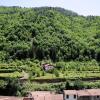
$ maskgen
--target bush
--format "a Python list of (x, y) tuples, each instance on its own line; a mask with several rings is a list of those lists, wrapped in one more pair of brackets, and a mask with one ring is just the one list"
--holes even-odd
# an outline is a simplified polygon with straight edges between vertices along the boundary
[(56, 77), (59, 77), (59, 73), (55, 68), (54, 73)]
[(56, 64), (56, 68), (59, 69), (66, 67), (65, 66), (65, 62), (57, 62)]
[(7, 83), (6, 81), (2, 80), (0, 80), (0, 89), (4, 89), (6, 87)]
[[(1, 80), (0, 83), (0, 90), (3, 90), (1, 91), (0, 91), (0, 95), (5, 95), (8, 96), (6, 95), (11, 96), (20, 96), (24, 94), (24, 88), (22, 84), (20, 83), (18, 79), (10, 78), (9, 79)], [(3, 92), (2, 93), (2, 91), (3, 91)]]

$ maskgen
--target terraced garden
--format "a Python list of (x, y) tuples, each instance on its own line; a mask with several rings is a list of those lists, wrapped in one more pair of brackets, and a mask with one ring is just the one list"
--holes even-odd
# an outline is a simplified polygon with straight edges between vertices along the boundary
[[(72, 62), (59, 62), (53, 63), (49, 61), (44, 61), (40, 62), (36, 60), (30, 60), (32, 61), (27, 60), (25, 61), (23, 61), (11, 62), (7, 64), (3, 63), (5, 64), (0, 64), (0, 78), (20, 78), (24, 77), (25, 73), (29, 75), (27, 78), (28, 79), (32, 81), (32, 80), (36, 80), (49, 79), (49, 80), (56, 79), (64, 79), (66, 80), (79, 79), (83, 80), (81, 79), (91, 79), (92, 82), (92, 79), (96, 79), (99, 80), (100, 76), (100, 67), (98, 63), (94, 60), (85, 62), (77, 62), (79, 61), (74, 62), (70, 61)], [(39, 63), (51, 63), (54, 67), (54, 69), (49, 71), (45, 71), (42, 67), (43, 66)]]
[[(20, 79), (20, 82), (23, 83), (24, 91), (42, 90), (48, 90), (53, 91), (60, 92), (64, 89), (69, 88), (67, 87), (75, 89), (74, 88), (76, 87), (81, 88), (79, 87), (86, 88), (100, 88), (100, 67), (98, 62), (94, 60), (82, 62), (75, 61), (63, 62), (58, 62), (54, 63), (50, 61), (40, 61), (32, 59), (29, 59), (25, 60), (18, 60), (5, 63), (0, 64), (0, 86), (5, 86), (6, 83), (1, 80), (12, 79), (12, 78), (16, 79), (16, 78)], [(45, 71), (42, 67), (41, 63), (48, 63), (53, 65), (54, 67), (54, 69), (53, 70)], [(66, 88), (66, 84), (68, 85)], [(79, 81), (81, 82), (78, 82)], [(79, 86), (76, 86), (77, 85)]]
[(93, 78), (100, 78), (100, 71), (83, 71), (85, 72), (77, 71), (66, 71), (66, 73), (64, 74), (60, 73), (58, 78), (55, 74), (47, 74), (44, 76), (32, 78), (35, 79), (50, 79), (63, 78), (70, 80), (71, 79), (82, 79), (86, 78), (84, 79)]
[(18, 78), (23, 77), (23, 73), (22, 73), (20, 68), (19, 67), (17, 68), (16, 66), (12, 66), (8, 64), (0, 64), (0, 77), (1, 79), (10, 78)]

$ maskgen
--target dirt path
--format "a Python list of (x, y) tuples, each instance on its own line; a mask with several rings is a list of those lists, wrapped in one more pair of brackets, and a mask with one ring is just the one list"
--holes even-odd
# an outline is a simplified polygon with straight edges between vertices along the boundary
[(28, 80), (29, 78), (29, 74), (24, 71), (22, 71), (23, 77), (19, 79), (21, 80), (25, 80), (24, 79)]

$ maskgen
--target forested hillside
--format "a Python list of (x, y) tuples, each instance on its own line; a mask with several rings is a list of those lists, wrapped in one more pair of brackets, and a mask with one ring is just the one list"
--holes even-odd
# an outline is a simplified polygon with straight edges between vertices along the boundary
[(79, 16), (77, 13), (59, 8), (44, 7), (42, 8), (30, 8), (10, 7), (0, 7), (0, 60), (2, 61), (12, 59), (18, 59), (33, 58), (33, 57), (40, 60), (47, 59), (52, 59), (53, 61), (66, 60), (66, 61), (73, 60), (83, 60), (96, 59), (98, 62), (100, 59), (100, 16), (89, 16), (85, 17), (83, 16)]
[[(100, 87), (100, 16), (85, 16), (79, 15), (72, 11), (61, 8), (55, 7), (57, 8), (51, 7), (32, 8), (10, 7), (0, 7), (0, 91), (1, 89), (0, 95), (23, 95), (25, 92), (35, 90), (47, 90), (60, 92), (64, 89), (74, 89), (91, 88), (95, 88)], [(43, 68), (42, 64), (49, 64), (53, 66), (53, 70), (45, 71)], [(36, 80), (41, 83), (44, 79), (46, 83), (48, 79), (51, 82), (55, 81), (63, 83), (47, 83), (43, 84), (36, 83)], [(64, 83), (62, 80), (76, 80), (75, 82), (73, 83), (69, 81)], [(26, 79), (26, 82), (23, 82), (23, 84), (20, 84), (19, 79), (21, 80)], [(85, 80), (84, 84), (78, 81), (79, 80)], [(89, 83), (87, 82), (89, 79)], [(25, 89), (25, 91), (22, 90)]]

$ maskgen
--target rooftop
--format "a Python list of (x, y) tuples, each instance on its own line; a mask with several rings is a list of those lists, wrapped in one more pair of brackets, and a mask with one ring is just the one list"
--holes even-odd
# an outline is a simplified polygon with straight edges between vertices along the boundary
[(0, 96), (0, 100), (23, 100), (23, 98), (19, 97), (6, 96)]
[(43, 95), (49, 95), (53, 93), (54, 92), (46, 91), (35, 91), (33, 92), (29, 92), (33, 95), (31, 96)]
[(31, 96), (35, 99), (33, 100), (63, 100), (63, 94), (55, 94), (54, 92), (46, 91), (34, 91), (36, 92), (31, 92), (29, 93), (33, 95)]
[(79, 96), (98, 96), (99, 95), (100, 97), (100, 89), (85, 89), (83, 90), (64, 90), (64, 93), (70, 95), (75, 95), (75, 94)]
[(77, 95), (80, 96), (90, 96), (91, 94), (91, 93), (87, 91), (89, 90), (79, 90), (78, 92), (77, 90)]
[(64, 93), (69, 95), (73, 95), (77, 94), (77, 91), (75, 90), (64, 90)]
[(100, 95), (100, 89), (88, 89), (88, 92), (92, 95), (97, 95), (95, 96)]

